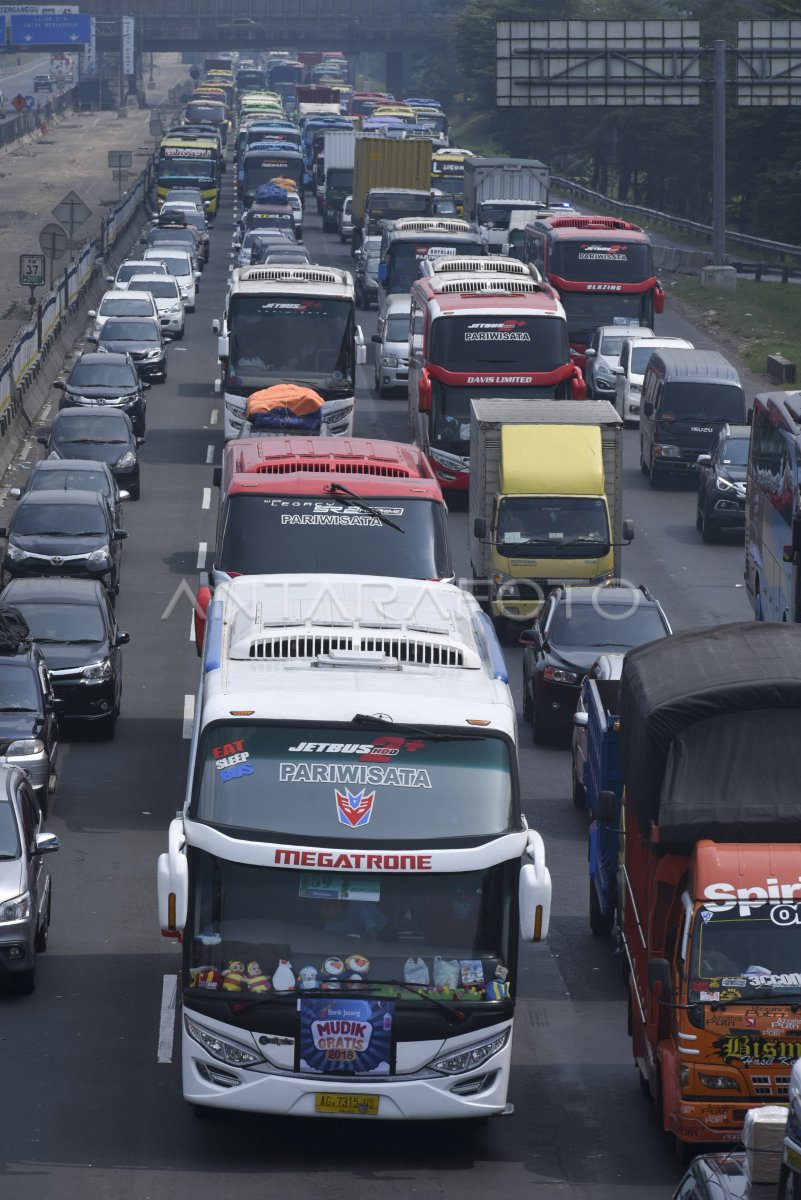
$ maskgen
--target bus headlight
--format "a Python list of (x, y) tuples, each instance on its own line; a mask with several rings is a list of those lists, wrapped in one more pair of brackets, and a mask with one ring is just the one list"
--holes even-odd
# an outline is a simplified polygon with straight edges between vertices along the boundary
[(473, 1070), (482, 1065), (491, 1057), (502, 1050), (509, 1040), (510, 1031), (507, 1027), (503, 1032), (488, 1040), (467, 1047), (461, 1048), (434, 1060), (431, 1065), (433, 1069), (449, 1075), (463, 1073)]
[(263, 1061), (262, 1057), (240, 1044), (223, 1038), (193, 1021), (190, 1017), (185, 1016), (185, 1025), (188, 1035), (194, 1040), (212, 1057), (221, 1062), (234, 1066), (245, 1067), (257, 1064)]

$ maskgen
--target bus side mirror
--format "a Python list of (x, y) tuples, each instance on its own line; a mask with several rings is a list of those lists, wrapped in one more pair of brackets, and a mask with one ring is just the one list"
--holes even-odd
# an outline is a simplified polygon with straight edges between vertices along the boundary
[(648, 985), (650, 990), (660, 999), (668, 1000), (672, 992), (670, 972), (670, 964), (666, 958), (653, 958), (648, 963)]
[(528, 845), (524, 853), (519, 878), (519, 904), (520, 938), (525, 941), (540, 941), (547, 937), (550, 917), (552, 887), (550, 875), (545, 863), (544, 844), (540, 835), (535, 830), (528, 830)]
[(220, 466), (215, 466), (213, 470), (212, 481), (212, 486), (219, 488), (221, 487), (222, 475), (222, 470)]
[(486, 519), (482, 517), (474, 518), (474, 535), (479, 538), (483, 539), (486, 535), (487, 530)]
[(177, 818), (170, 823), (168, 838), (168, 852), (159, 856), (157, 870), (157, 885), (159, 920), (162, 933), (165, 937), (180, 939), (187, 919), (188, 903), (188, 867), (186, 855), (183, 849), (184, 838), (182, 818)]
[(634, 538), (634, 524), (633, 519), (627, 518), (623, 520), (622, 527), (622, 531), (623, 541), (627, 544), (631, 542)]
[(603, 790), (598, 793), (597, 802), (597, 817), (600, 822), (610, 824), (616, 822), (617, 818), (617, 800), (614, 792), (610, 790)]
[(660, 314), (664, 311), (665, 301), (665, 293), (661, 284), (658, 280), (654, 289), (654, 312)]
[(571, 398), (574, 400), (586, 400), (586, 384), (581, 371), (578, 367), (574, 367), (574, 372), (571, 381)]
[(212, 597), (212, 591), (208, 574), (204, 572), (201, 575), (194, 608), (194, 625), (196, 649), (199, 657), (202, 653), (206, 624), (206, 617)]
[(654, 406), (652, 400), (645, 400), (643, 403), (643, 413), (648, 417), (652, 417), (654, 410)]
[(385, 283), (387, 278), (387, 267), (386, 263), (379, 263), (377, 279), (381, 284)]
[(432, 404), (432, 390), (430, 376), (423, 370), (418, 385), (418, 410), (421, 412), (430, 412)]

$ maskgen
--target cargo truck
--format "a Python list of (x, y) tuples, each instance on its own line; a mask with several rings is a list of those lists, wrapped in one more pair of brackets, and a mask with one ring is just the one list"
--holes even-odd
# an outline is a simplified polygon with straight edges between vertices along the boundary
[(471, 401), (470, 434), (469, 529), (471, 563), (475, 588), (500, 633), (535, 618), (547, 593), (556, 585), (602, 584), (620, 577), (620, 547), (633, 538), (633, 523), (622, 518), (621, 437), (623, 422), (610, 403), (557, 400), (511, 400), (492, 398)]
[(346, 196), (352, 193), (354, 168), (355, 134), (352, 130), (336, 129), (324, 132), (323, 150), (324, 170), (324, 186), (322, 216), (322, 227), (324, 231), (332, 231), (337, 229), (337, 215), (341, 210)]
[(798, 927), (801, 919), (801, 739), (797, 734), (801, 696), (801, 629), (796, 625), (747, 622), (693, 630), (627, 652), (622, 671), (620, 719), (624, 799), (622, 813), (619, 922), (629, 979), (629, 1030), (642, 1088), (654, 1098), (660, 1121), (682, 1156), (700, 1143), (738, 1143), (748, 1108), (787, 1100), (791, 1068), (801, 1057), (801, 978)]
[[(433, 215), (433, 202), (430, 195), (432, 144), (430, 140), (417, 138), (406, 140), (377, 136), (358, 135), (355, 143), (352, 214), (354, 230), (354, 247), (360, 244), (364, 233), (372, 230), (378, 220)], [(385, 192), (384, 204), (367, 203), (370, 190)], [(393, 204), (389, 192), (409, 193), (399, 195)]]
[(491, 244), (499, 249), (503, 242), (511, 210), (549, 204), (550, 169), (539, 160), (474, 157), (464, 159), (464, 217), (497, 233)]

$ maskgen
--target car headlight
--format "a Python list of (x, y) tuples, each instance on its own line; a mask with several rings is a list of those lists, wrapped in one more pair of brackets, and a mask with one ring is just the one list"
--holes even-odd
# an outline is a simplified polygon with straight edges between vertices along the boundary
[(168, 315), (178, 315), (182, 312), (182, 307), (179, 303), (168, 308), (166, 311)]
[(732, 1090), (739, 1091), (738, 1081), (732, 1077), (702, 1072), (698, 1072), (699, 1081), (706, 1087), (710, 1089), (721, 1090)]
[(112, 679), (112, 667), (108, 658), (88, 665), (82, 671), (82, 680), (95, 682)]
[(28, 756), (44, 753), (44, 743), (39, 738), (30, 738), (28, 739), (21, 739), (11, 742), (5, 753), (7, 757)]
[(550, 682), (555, 682), (567, 684), (576, 684), (580, 682), (581, 676), (576, 672), (551, 666), (546, 666), (543, 672), (543, 677)]
[(29, 919), (32, 914), (32, 905), (30, 893), (26, 892), (16, 898), (0, 903), (0, 923), (15, 922)]
[(508, 1042), (510, 1031), (507, 1027), (503, 1032), (488, 1040), (460, 1049), (434, 1060), (431, 1065), (433, 1069), (446, 1074), (459, 1074), (471, 1071), (483, 1065), (490, 1057), (504, 1049)]
[(631, 394), (640, 394), (642, 390), (642, 385), (635, 383), (629, 383), (629, 390)]
[(598, 362), (595, 368), (595, 373), (596, 379), (600, 379), (613, 386), (615, 378), (608, 366), (604, 363)]
[(716, 482), (716, 489), (723, 492), (735, 491), (737, 490), (734, 484), (722, 477), (717, 477)]
[(236, 418), (241, 419), (243, 418), (245, 410), (244, 401), (240, 402), (225, 400), (225, 407), (226, 411)]
[(132, 450), (125, 452), (115, 465), (118, 468), (124, 470), (134, 466), (136, 462), (136, 457)]
[(352, 414), (353, 406), (337, 408), (327, 412), (324, 406), (322, 418), (323, 423), (337, 423), (347, 418)]
[(29, 557), (27, 552), (23, 550), (11, 543), (7, 544), (7, 557), (13, 562), (19, 562)]
[(257, 1054), (240, 1044), (223, 1038), (193, 1021), (190, 1017), (185, 1016), (185, 1025), (188, 1035), (194, 1040), (212, 1057), (219, 1061), (230, 1065), (244, 1067), (261, 1063), (263, 1059)]
[(153, 360), (158, 359), (161, 355), (161, 350), (159, 346), (147, 351), (147, 360)]
[(654, 456), (664, 458), (681, 458), (681, 451), (678, 446), (670, 445), (656, 445), (654, 448)]
[(87, 557), (87, 562), (92, 565), (104, 565), (108, 562), (109, 556), (109, 547), (106, 545), (91, 552)]

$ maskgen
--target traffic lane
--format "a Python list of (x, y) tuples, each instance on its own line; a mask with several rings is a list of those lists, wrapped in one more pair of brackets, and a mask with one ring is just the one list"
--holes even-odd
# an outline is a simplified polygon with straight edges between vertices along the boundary
[[(122, 714), (114, 743), (94, 743), (88, 735), (68, 734), (50, 826), (63, 840), (54, 866), (53, 930), (50, 951), (40, 961), (40, 983), (30, 1006), (0, 999), (6, 1035), (21, 1047), (37, 1046), (36, 1062), (16, 1074), (18, 1107), (7, 1118), (7, 1134), (17, 1162), (11, 1169), (31, 1176), (15, 1188), (15, 1196), (43, 1195), (41, 1172), (53, 1178), (52, 1197), (98, 1195), (98, 1176), (89, 1162), (108, 1169), (108, 1194), (142, 1198), (140, 1175), (125, 1172), (157, 1163), (175, 1105), (182, 1111), (176, 1068), (157, 1062), (163, 977), (177, 970), (177, 949), (159, 936), (155, 895), (155, 864), (166, 843), (168, 822), (184, 801), (188, 743), (182, 736), (185, 698), (197, 688), (198, 660), (190, 638), (191, 608), (200, 543), (210, 543), (213, 518), (207, 444), (219, 449), (219, 402), (212, 392), (217, 346), (210, 334), (211, 318), (218, 314), (228, 271), (227, 234), (224, 239), (212, 234), (212, 253), (195, 315), (189, 315), (184, 343), (170, 345), (169, 381), (148, 392), (148, 440), (142, 450), (142, 500), (126, 505), (122, 589), (116, 605), (120, 624), (132, 634), (125, 651)], [(173, 463), (184, 457), (190, 436), (197, 460)], [(74, 1099), (63, 1114), (65, 1093)], [(171, 1165), (180, 1167), (181, 1153), (175, 1153)], [(86, 1068), (108, 1062), (108, 1071)]]
[[(24, 66), (9, 70), (0, 70), (0, 91), (4, 95), (6, 105), (10, 104), (11, 100), (18, 95), (34, 98), (34, 109), (38, 100), (43, 102), (51, 97), (51, 93), (34, 93), (33, 82), (35, 75), (50, 73), (50, 56), (46, 55)], [(0, 117), (1, 122), (11, 120), (17, 115), (12, 109)], [(14, 55), (4, 55), (4, 60), (13, 59)], [(53, 98), (58, 94), (54, 82)]]

